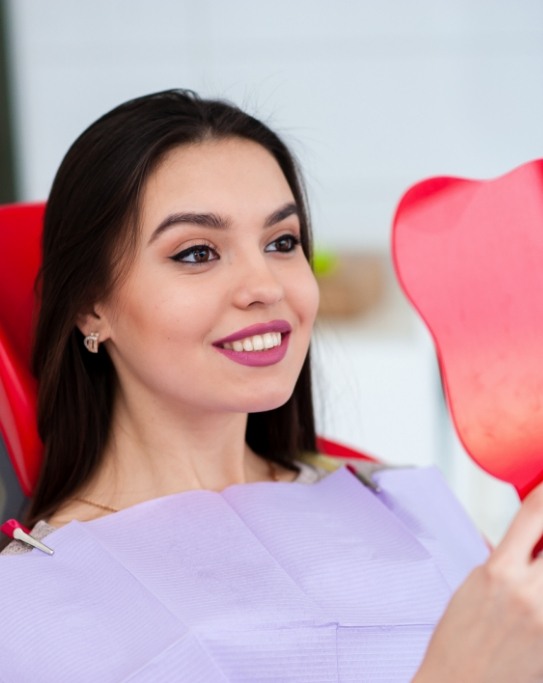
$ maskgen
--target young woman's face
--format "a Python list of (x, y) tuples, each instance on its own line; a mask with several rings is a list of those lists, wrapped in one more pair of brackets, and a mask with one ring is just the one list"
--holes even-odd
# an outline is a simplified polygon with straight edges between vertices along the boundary
[(290, 397), (305, 358), (318, 305), (318, 287), (299, 243), (300, 227), (292, 192), (277, 162), (264, 148), (250, 141), (235, 138), (180, 147), (170, 152), (144, 187), (140, 242), (133, 265), (110, 301), (99, 305), (101, 340), (105, 340), (120, 381), (121, 390), (171, 403), (185, 410), (202, 411), (256, 412), (281, 406)]

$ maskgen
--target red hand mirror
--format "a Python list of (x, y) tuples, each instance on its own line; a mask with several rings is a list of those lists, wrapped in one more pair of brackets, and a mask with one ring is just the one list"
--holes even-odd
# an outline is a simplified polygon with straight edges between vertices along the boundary
[(404, 290), (432, 333), (437, 349), (451, 414), (460, 438), (471, 457), (489, 473), (513, 484), (522, 498), (543, 478), (543, 159), (524, 165), (495, 180), (477, 181), (454, 178), (433, 178), (413, 186), (401, 199), (394, 219), (393, 254), (397, 275)]

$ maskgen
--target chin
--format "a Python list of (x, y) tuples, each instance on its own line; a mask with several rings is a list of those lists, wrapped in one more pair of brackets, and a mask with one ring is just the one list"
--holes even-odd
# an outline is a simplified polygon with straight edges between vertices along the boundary
[(289, 400), (292, 395), (294, 386), (291, 391), (286, 392), (283, 387), (281, 391), (265, 393), (263, 390), (258, 397), (255, 397), (251, 400), (243, 411), (247, 413), (255, 413), (271, 411), (282, 406)]

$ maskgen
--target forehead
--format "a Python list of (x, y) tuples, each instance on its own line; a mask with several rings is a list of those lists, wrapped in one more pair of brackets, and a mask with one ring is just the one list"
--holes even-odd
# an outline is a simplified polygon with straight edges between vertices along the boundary
[(143, 226), (150, 221), (161, 220), (167, 212), (180, 210), (201, 211), (215, 211), (234, 218), (246, 214), (267, 214), (286, 202), (293, 201), (293, 194), (283, 173), (274, 157), (262, 146), (254, 142), (237, 138), (219, 139), (177, 147), (170, 151), (150, 175), (144, 188), (142, 199), (142, 210)]

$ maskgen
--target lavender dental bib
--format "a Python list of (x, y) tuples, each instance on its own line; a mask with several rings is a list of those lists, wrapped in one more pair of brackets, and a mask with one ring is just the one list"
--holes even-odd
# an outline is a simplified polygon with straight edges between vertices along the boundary
[(232, 486), (221, 492), (193, 491), (150, 501), (92, 522), (70, 524), (48, 536), (45, 542), (56, 550), (52, 558), (40, 552), (0, 557), (1, 614), (0, 627), (0, 680), (4, 683), (188, 682), (192, 683), (251, 682), (408, 682), (417, 669), (430, 636), (451, 595), (470, 570), (487, 556), (485, 545), (435, 469), (391, 469), (373, 475), (382, 490), (374, 494), (344, 467), (315, 484), (263, 483)]

